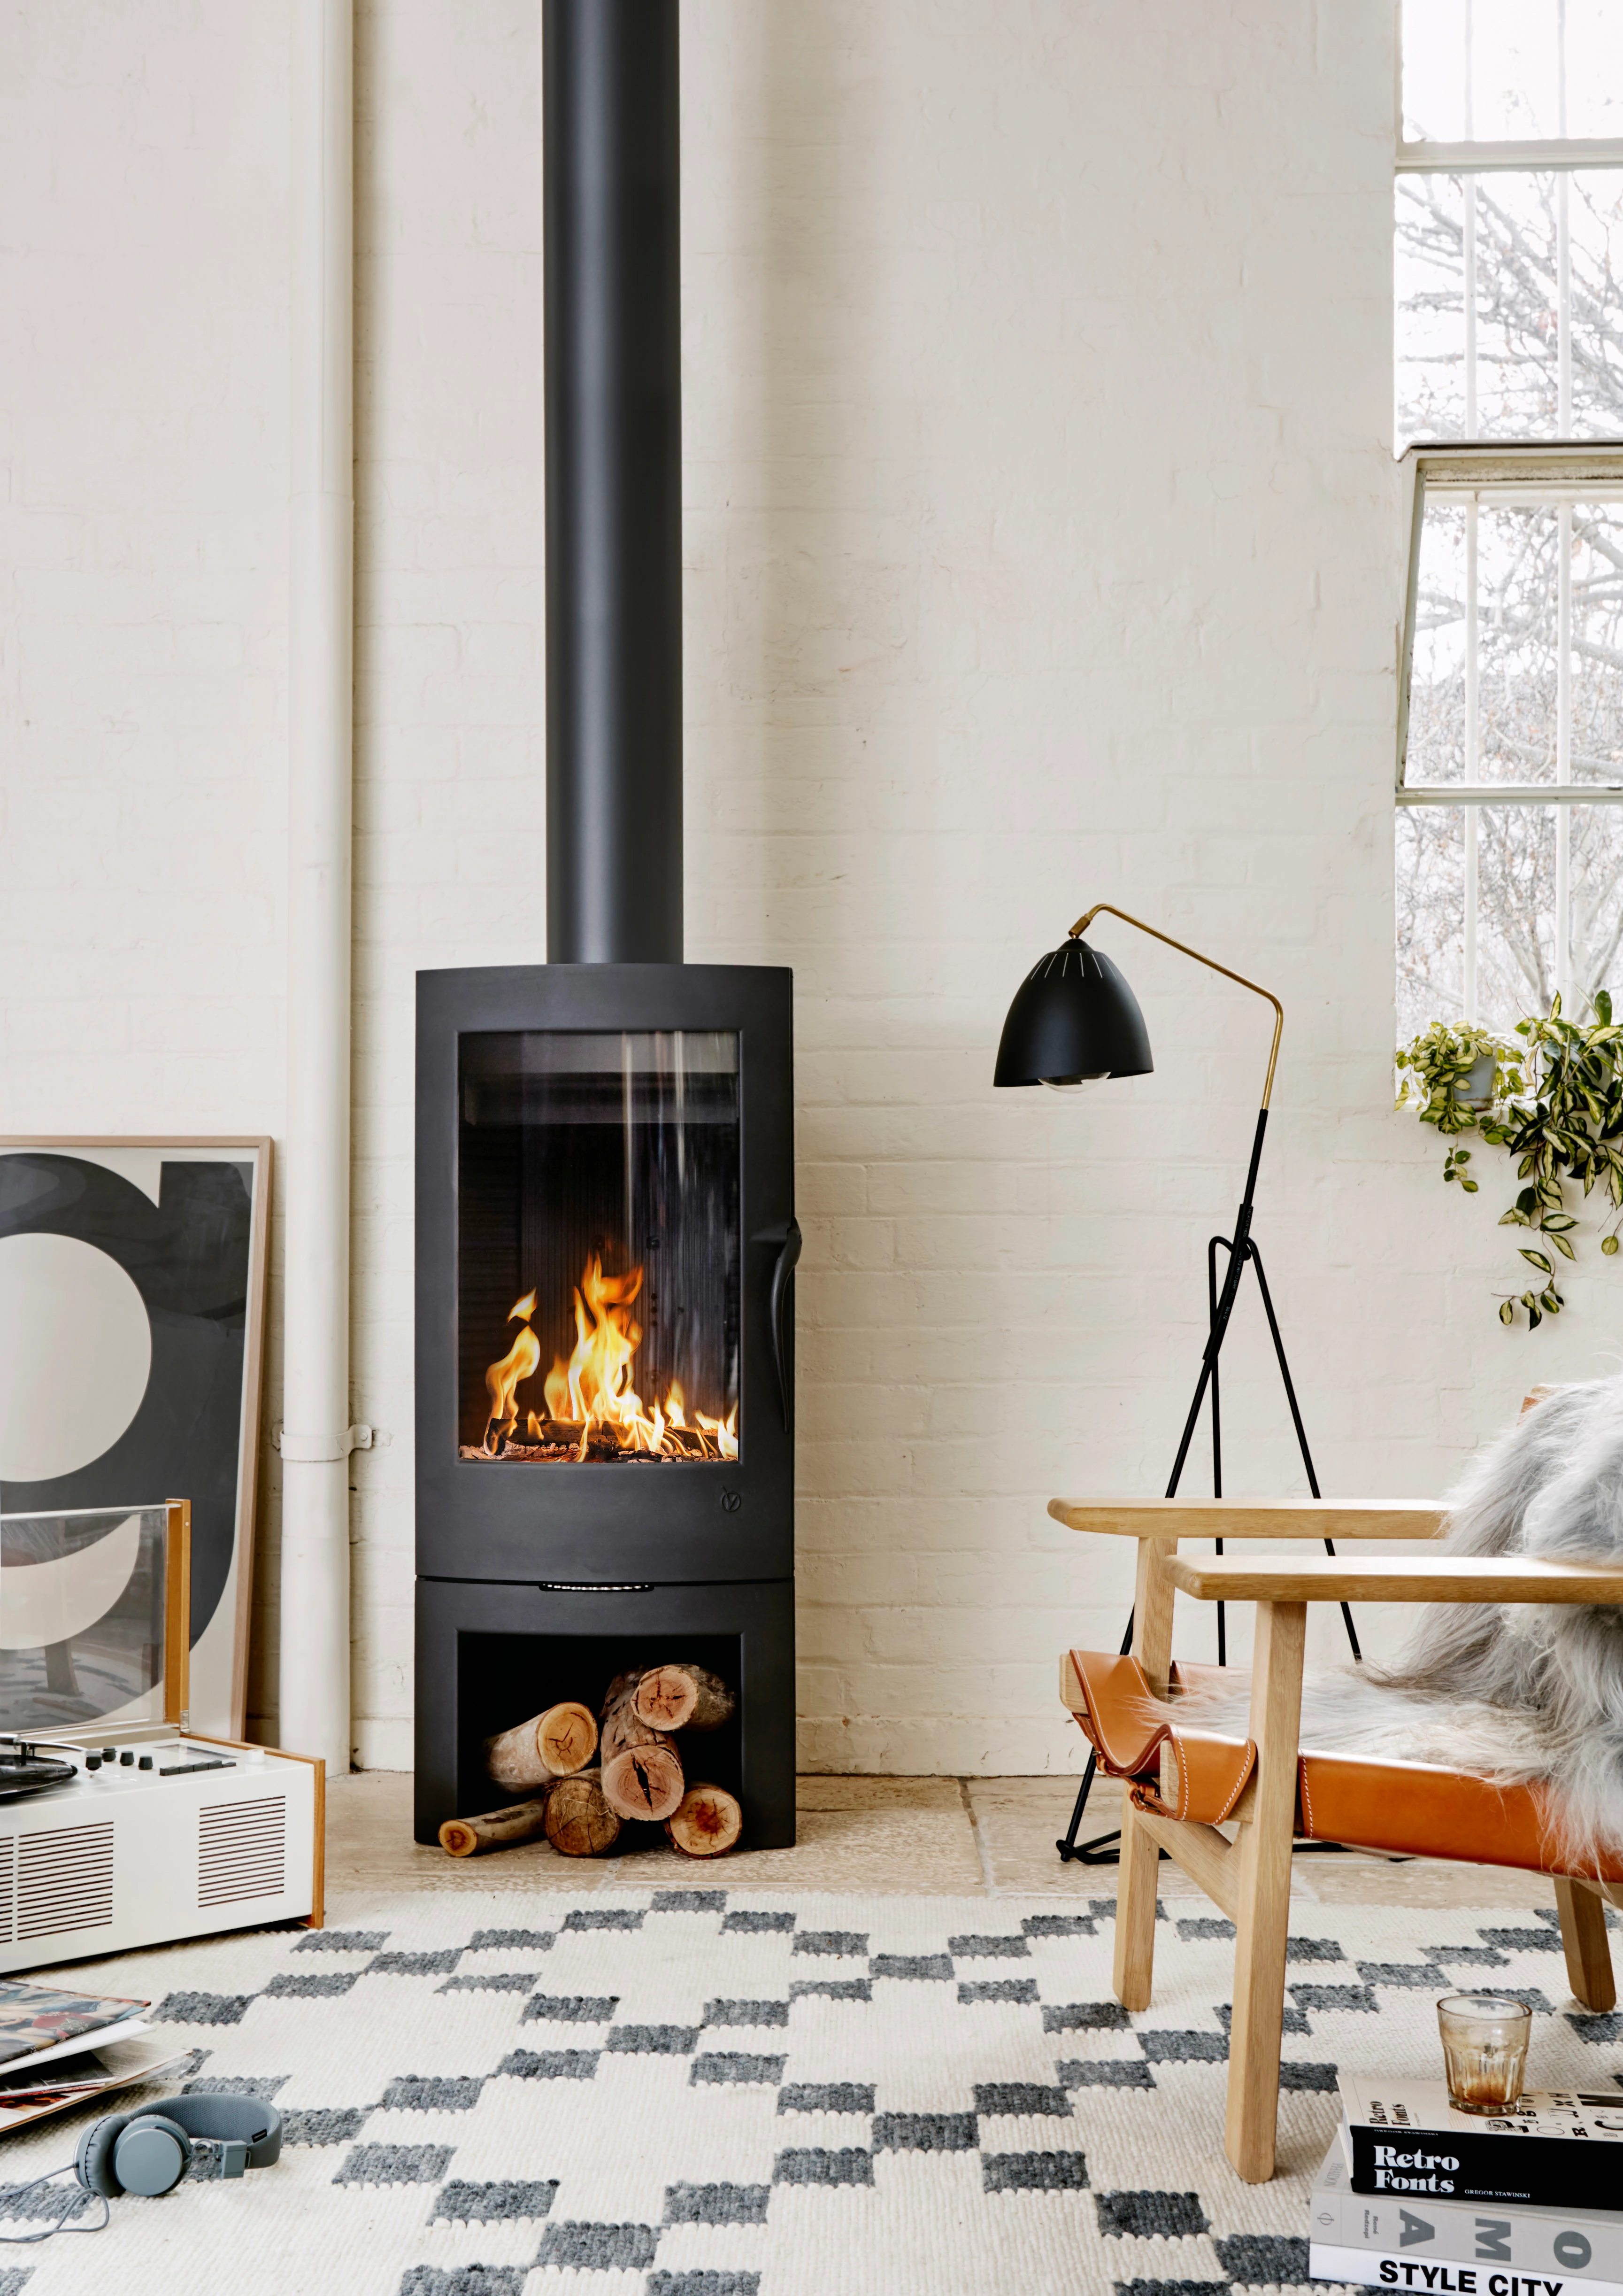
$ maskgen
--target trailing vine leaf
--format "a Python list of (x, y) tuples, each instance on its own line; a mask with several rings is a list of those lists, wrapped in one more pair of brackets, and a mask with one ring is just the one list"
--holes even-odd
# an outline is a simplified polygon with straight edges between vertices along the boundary
[[(1442, 1177), (1476, 1193), (1480, 1183), (1464, 1169), (1471, 1157), (1460, 1137), (1474, 1129), (1512, 1159), (1521, 1187), (1498, 1225), (1528, 1229), (1566, 1260), (1575, 1262), (1578, 1220), (1567, 1209), (1563, 1187), (1574, 1182), (1586, 1200), (1599, 1185), (1613, 1206), (1623, 1211), (1623, 1025), (1613, 1021), (1611, 993), (1602, 990), (1593, 998), (1593, 1018), (1586, 1025), (1565, 1017), (1557, 995), (1547, 1016), (1519, 1020), (1510, 1038), (1478, 1027), (1439, 1022), (1397, 1052), (1398, 1101), (1448, 1139)], [(1519, 1256), (1550, 1280), (1542, 1292), (1507, 1295), (1496, 1304), (1501, 1324), (1513, 1325), (1520, 1308), (1532, 1328), (1564, 1304), (1553, 1282), (1553, 1263), (1544, 1250), (1518, 1246)], [(1617, 1257), (1621, 1244), (1616, 1226), (1600, 1240), (1603, 1256)]]

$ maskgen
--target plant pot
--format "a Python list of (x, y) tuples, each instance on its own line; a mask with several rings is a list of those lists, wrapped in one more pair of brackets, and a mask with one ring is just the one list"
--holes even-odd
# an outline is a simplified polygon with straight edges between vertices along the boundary
[(1491, 1105), (1497, 1056), (1491, 1051), (1479, 1055), (1466, 1077), (1456, 1081), (1454, 1086), (1454, 1097), (1480, 1109)]

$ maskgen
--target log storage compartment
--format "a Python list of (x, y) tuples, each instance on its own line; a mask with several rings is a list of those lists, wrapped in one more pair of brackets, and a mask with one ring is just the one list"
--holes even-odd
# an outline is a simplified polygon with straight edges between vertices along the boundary
[[(457, 1784), (464, 1809), (479, 1811), (525, 1797), (521, 1789), (504, 1790), (491, 1780), (485, 1745), (500, 1718), (558, 1700), (575, 1702), (596, 1713), (617, 1678), (660, 1665), (676, 1646), (668, 1635), (496, 1635), (466, 1636), (462, 1642), (458, 1671), (462, 1711), (457, 1735), (465, 1757)], [(736, 1715), (683, 1749), (702, 1766), (701, 1776), (738, 1792), (742, 1779)], [(682, 1642), (681, 1655), (698, 1660), (728, 1682), (738, 1678), (739, 1637), (708, 1636)], [(606, 1724), (590, 1767), (608, 1768), (615, 1751)], [(635, 1813), (662, 1820), (668, 1813)]]
[[(420, 1587), (418, 1623), (419, 1753), (416, 1784), (417, 1839), (433, 1843), (445, 1822), (493, 1812), (545, 1796), (546, 1788), (504, 1787), (489, 1775), (491, 1741), (556, 1704), (573, 1702), (596, 1713), (616, 1676), (693, 1661), (737, 1693), (732, 1712), (714, 1726), (697, 1730), (691, 1722), (675, 1735), (686, 1771), (684, 1789), (710, 1784), (736, 1798), (743, 1813), (740, 1850), (791, 1845), (794, 1839), (792, 1611), (778, 1585), (732, 1584), (567, 1594), (496, 1585)], [(630, 1829), (627, 1846), (656, 1846), (658, 1821)], [(601, 1776), (601, 1744), (582, 1776)]]

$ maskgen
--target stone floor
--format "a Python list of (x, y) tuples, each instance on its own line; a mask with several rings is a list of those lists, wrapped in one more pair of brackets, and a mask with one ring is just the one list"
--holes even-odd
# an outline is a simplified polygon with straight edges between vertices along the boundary
[[(1115, 1868), (1061, 1864), (1053, 1847), (1069, 1817), (1077, 1781), (1060, 1777), (952, 1778), (807, 1775), (799, 1780), (799, 1838), (794, 1849), (739, 1852), (704, 1868), (737, 1890), (995, 1896), (1035, 1893), (1077, 1899), (1113, 1894)], [(563, 1859), (544, 1843), (458, 1860), (411, 1839), (411, 1778), (401, 1773), (372, 1771), (332, 1781), (328, 1789), (327, 1888), (333, 1892), (365, 1888), (600, 1890), (693, 1885), (700, 1864), (664, 1847), (599, 1861)], [(1553, 1904), (1551, 1885), (1544, 1877), (1471, 1866), (1307, 1852), (1294, 1859), (1293, 1891), (1303, 1899), (1341, 1904), (1532, 1907)], [(1085, 1836), (1115, 1824), (1116, 1789), (1100, 1785), (1089, 1803)], [(1201, 1894), (1176, 1866), (1163, 1859), (1159, 1887), (1168, 1898)]]

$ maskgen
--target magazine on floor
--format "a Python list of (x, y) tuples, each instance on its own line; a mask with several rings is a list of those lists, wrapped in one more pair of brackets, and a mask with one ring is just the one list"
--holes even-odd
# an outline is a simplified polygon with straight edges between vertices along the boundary
[(11, 2064), (0, 2070), (0, 2138), (49, 2115), (69, 2110), (113, 2090), (150, 2080), (193, 2064), (196, 2052), (176, 2050), (174, 2041), (144, 2033), (134, 2038), (119, 2037), (99, 2042), (93, 2049), (81, 2045), (55, 2059), (48, 2068), (35, 2069), (32, 2060), (26, 2072)]
[(91, 1995), (37, 1984), (24, 1979), (0, 1979), (0, 2065), (37, 2054), (129, 2019), (151, 2006), (150, 2002)]

